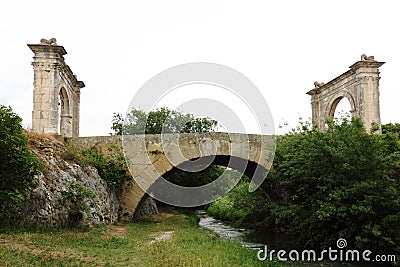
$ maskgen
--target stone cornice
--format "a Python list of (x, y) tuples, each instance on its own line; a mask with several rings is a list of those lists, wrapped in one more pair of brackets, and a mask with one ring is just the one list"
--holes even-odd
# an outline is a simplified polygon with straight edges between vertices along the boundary
[(358, 61), (349, 67), (351, 69), (356, 70), (356, 69), (364, 67), (365, 68), (378, 68), (382, 66), (386, 62), (381, 62), (369, 60), (361, 60), (363, 61)]
[(67, 53), (63, 46), (48, 44), (27, 44), (27, 45), (35, 54), (38, 53), (56, 53), (60, 54), (61, 57)]
[(85, 85), (83, 81), (78, 81), (76, 75), (74, 75), (70, 67), (66, 64), (64, 64), (64, 72), (68, 78), (75, 88), (75, 90), (78, 90), (84, 87), (85, 87)]
[(322, 85), (319, 87), (314, 88), (308, 91), (307, 94), (312, 96), (313, 95), (318, 94), (325, 90), (327, 88), (349, 77), (354, 74), (357, 69), (362, 68), (376, 68), (376, 69), (383, 65), (386, 62), (381, 62), (370, 60), (361, 60), (363, 61), (358, 61), (349, 67), (351, 69), (333, 79), (327, 83)]
[(64, 47), (62, 46), (51, 44), (28, 44), (27, 46), (34, 52), (36, 56), (42, 53), (49, 53), (58, 54), (58, 58), (62, 59), (57, 62), (59, 63), (52, 64), (54, 65), (35, 62), (32, 63), (33, 66), (36, 67), (42, 66), (50, 68), (53, 66), (53, 69), (56, 65), (60, 66), (66, 77), (77, 91), (82, 88), (86, 86), (85, 85), (83, 81), (78, 81), (76, 77), (73, 73), (70, 67), (64, 62), (64, 58), (63, 56), (67, 53)]

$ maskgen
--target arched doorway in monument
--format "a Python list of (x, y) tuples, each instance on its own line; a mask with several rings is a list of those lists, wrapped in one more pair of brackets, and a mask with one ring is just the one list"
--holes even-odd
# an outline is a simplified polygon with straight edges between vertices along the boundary
[(329, 101), (325, 113), (325, 117), (330, 119), (334, 119), (336, 123), (341, 123), (343, 120), (348, 119), (348, 121), (351, 117), (356, 116), (356, 107), (353, 95), (347, 91), (343, 91), (339, 93), (332, 96)]
[(349, 98), (345, 96), (338, 96), (333, 102), (329, 110), (328, 115), (329, 118), (334, 118), (335, 122), (340, 123), (344, 121), (342, 120), (349, 119), (354, 115), (354, 109), (353, 109), (351, 104)]
[(58, 100), (58, 127), (60, 135), (65, 136), (71, 136), (72, 130), (72, 121), (70, 99), (66, 90), (63, 86), (59, 91)]

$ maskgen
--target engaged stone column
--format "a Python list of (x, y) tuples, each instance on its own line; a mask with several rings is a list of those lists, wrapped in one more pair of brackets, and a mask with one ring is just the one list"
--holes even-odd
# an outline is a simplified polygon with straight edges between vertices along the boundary
[(380, 81), (379, 72), (379, 67), (385, 63), (369, 60), (365, 60), (363, 61), (359, 61), (349, 67), (355, 72), (355, 78), (357, 82), (357, 90), (359, 95), (358, 116), (362, 119), (367, 132), (370, 132), (373, 123), (380, 127), (379, 128), (378, 133), (381, 133), (380, 105), (379, 100), (379, 79)]

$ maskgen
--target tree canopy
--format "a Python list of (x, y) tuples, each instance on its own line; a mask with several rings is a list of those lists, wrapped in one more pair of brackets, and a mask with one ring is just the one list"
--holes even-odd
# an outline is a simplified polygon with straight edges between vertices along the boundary
[(173, 133), (209, 132), (214, 131), (217, 124), (217, 121), (207, 118), (195, 118), (193, 114), (184, 114), (178, 111), (172, 110), (166, 107), (163, 107), (147, 113), (139, 109), (132, 109), (124, 118), (122, 114), (114, 113), (112, 121), (112, 130), (114, 135), (133, 134), (139, 134), (143, 133), (148, 134)]

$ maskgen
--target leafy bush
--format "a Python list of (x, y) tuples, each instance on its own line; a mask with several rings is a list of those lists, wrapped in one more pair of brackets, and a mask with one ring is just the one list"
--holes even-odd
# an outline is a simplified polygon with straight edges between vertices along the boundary
[(42, 170), (43, 166), (38, 159), (36, 154), (28, 147), (28, 138), (24, 133), (21, 124), (22, 120), (17, 114), (13, 112), (11, 107), (0, 105), (0, 224), (12, 223), (21, 213), (21, 204), (27, 199), (27, 189), (37, 186), (37, 180), (33, 177)]
[(124, 181), (132, 179), (127, 168), (123, 154), (120, 148), (114, 145), (108, 148), (108, 152), (103, 152), (95, 148), (89, 149), (82, 152), (83, 160), (87, 163), (93, 166), (97, 169), (99, 174), (107, 183), (110, 188), (114, 190), (118, 190), (122, 188)]
[(361, 249), (369, 249), (375, 252), (400, 252), (400, 191), (399, 176), (392, 174), (400, 162), (398, 138), (394, 134), (372, 135), (366, 133), (360, 119), (354, 118), (350, 121), (346, 119), (339, 124), (328, 122), (330, 129), (326, 132), (321, 132), (307, 125), (302, 125), (299, 130), (284, 136), (278, 140), (273, 169), (268, 176), (267, 181), (269, 190), (273, 190), (279, 199), (273, 203), (269, 203), (269, 213), (267, 217), (273, 218), (267, 221), (277, 225), (265, 225), (269, 228), (273, 226), (290, 234), (299, 246), (316, 248), (333, 246), (338, 238), (345, 238), (349, 245)]
[(400, 139), (400, 123), (393, 123), (395, 124), (390, 123), (388, 124), (382, 125), (382, 133), (384, 134), (388, 133), (392, 133), (397, 134), (397, 135)]
[(232, 222), (236, 225), (251, 224), (252, 227), (257, 227), (259, 222), (262, 221), (265, 216), (266, 203), (263, 194), (262, 189), (259, 189), (254, 192), (249, 192), (248, 190), (250, 182), (248, 178), (241, 180), (237, 186), (232, 189), (229, 193), (210, 204), (206, 211), (213, 216), (220, 219)]

